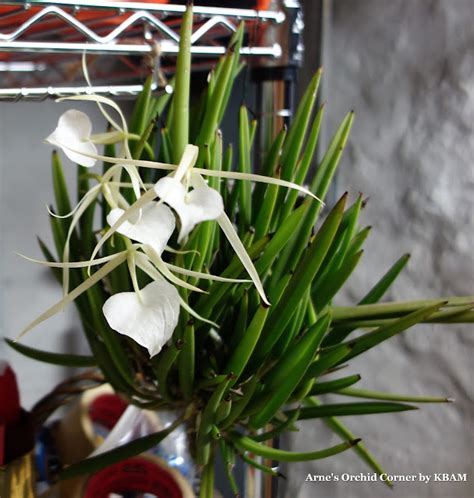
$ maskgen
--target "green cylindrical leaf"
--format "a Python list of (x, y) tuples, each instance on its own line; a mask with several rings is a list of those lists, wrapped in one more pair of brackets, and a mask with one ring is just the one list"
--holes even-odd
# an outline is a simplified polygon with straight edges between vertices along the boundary
[(306, 380), (311, 378), (320, 376), (332, 367), (343, 360), (345, 360), (351, 351), (351, 346), (344, 344), (342, 344), (327, 352), (322, 353), (319, 358), (314, 361), (309, 368), (305, 377)]
[(310, 391), (308, 395), (311, 396), (328, 393), (331, 393), (350, 386), (356, 383), (361, 379), (361, 375), (352, 375), (346, 377), (326, 382), (319, 382), (314, 385)]
[(46, 363), (75, 368), (96, 367), (97, 363), (94, 357), (90, 356), (67, 354), (55, 353), (44, 351), (29, 347), (6, 338), (5, 341), (11, 348), (29, 358)]
[(417, 403), (443, 403), (452, 401), (452, 399), (444, 397), (418, 396), (406, 395), (374, 391), (363, 389), (357, 389), (347, 387), (337, 390), (336, 394), (352, 397), (371, 399), (390, 401), (410, 402)]
[(195, 371), (195, 346), (194, 327), (193, 323), (188, 323), (184, 329), (183, 344), (179, 357), (178, 366), (179, 378), (181, 391), (185, 400), (189, 400), (193, 394)]
[[(380, 402), (362, 402), (358, 403), (351, 403), (331, 404), (301, 408), (299, 415), (299, 420), (303, 420), (336, 416), (346, 416), (376, 414), (397, 412), (413, 410), (417, 410), (417, 407), (400, 403)], [(287, 416), (291, 416), (294, 411), (290, 410), (286, 412)]]
[(305, 255), (299, 263), (293, 276), (285, 290), (279, 304), (272, 312), (268, 320), (263, 333), (261, 345), (257, 348), (256, 355), (256, 361), (267, 355), (278, 340), (285, 327), (291, 319), (299, 301), (300, 301), (310, 285), (320, 266), (330, 246), (341, 220), (346, 198), (345, 194), (332, 210), (312, 241)]
[(256, 312), (244, 336), (239, 343), (224, 369), (224, 372), (234, 374), (237, 380), (245, 368), (259, 339), (262, 330), (270, 308), (261, 305)]
[(319, 69), (309, 84), (299, 104), (289, 131), (282, 154), (281, 162), (282, 164), (282, 172), (281, 177), (285, 180), (291, 180), (294, 176), (299, 156), (305, 137), (307, 129), (313, 109), (323, 69)]
[[(387, 472), (385, 470), (368, 450), (362, 442), (353, 447), (353, 451), (373, 470), (380, 475)], [(354, 440), (355, 436), (340, 420), (335, 417), (328, 417), (323, 419), (324, 423), (343, 439), (347, 441)], [(305, 404), (308, 406), (320, 406), (320, 402), (316, 398), (312, 397), (305, 400)], [(386, 480), (384, 481), (389, 487), (393, 487), (391, 481)]]
[(182, 18), (181, 23), (179, 50), (176, 64), (175, 85), (175, 89), (173, 97), (173, 117), (170, 129), (170, 136), (173, 144), (172, 155), (172, 161), (176, 164), (178, 164), (186, 146), (189, 142), (189, 109), (190, 87), (191, 65), (191, 40), (193, 24), (193, 11), (192, 4), (189, 4)]
[(311, 360), (314, 356), (318, 347), (328, 328), (331, 320), (330, 314), (326, 314), (315, 323), (305, 334), (285, 355), (271, 371), (267, 375), (264, 381), (266, 384), (266, 388), (272, 390), (277, 388), (284, 382), (288, 375), (288, 373), (292, 371), (300, 365), (307, 359)]
[(313, 303), (317, 313), (323, 310), (325, 306), (329, 304), (332, 299), (351, 275), (357, 266), (363, 254), (363, 250), (345, 259), (340, 268), (333, 272), (326, 274), (326, 277), (317, 282), (313, 292)]
[[(239, 155), (239, 171), (243, 173), (251, 173), (250, 140), (250, 134), (247, 109), (242, 105), (240, 109), (239, 132), (239, 142), (240, 146)], [(247, 181), (238, 181), (239, 197), (239, 222), (242, 227), (242, 231), (245, 231), (251, 223), (252, 210), (251, 183)]]
[(181, 418), (162, 431), (138, 439), (114, 449), (86, 459), (76, 464), (70, 465), (60, 472), (59, 479), (62, 481), (75, 478), (82, 475), (91, 474), (109, 466), (127, 459), (145, 452), (159, 444), (183, 422)]
[(251, 417), (249, 422), (252, 428), (257, 428), (262, 427), (270, 421), (274, 416), (277, 410), (288, 400), (293, 392), (298, 386), (309, 367), (312, 359), (325, 331), (329, 324), (331, 317), (327, 316), (309, 330), (290, 353), (285, 356), (282, 362), (265, 377), (264, 382), (266, 382), (264, 394), (261, 399), (255, 414)]
[(349, 344), (351, 345), (352, 349), (345, 359), (345, 361), (357, 356), (374, 347), (384, 341), (400, 333), (427, 318), (446, 303), (441, 301), (434, 305), (425, 307), (411, 313), (397, 320), (393, 323), (386, 326), (382, 326), (375, 330), (353, 340)]
[(235, 446), (240, 449), (261, 456), (274, 460), (291, 462), (304, 461), (310, 461), (329, 457), (342, 452), (356, 445), (361, 440), (355, 440), (324, 449), (305, 453), (288, 451), (272, 448), (264, 444), (256, 442), (248, 437), (232, 433), (230, 437)]
[[(364, 297), (358, 304), (362, 305), (375, 303), (379, 301), (390, 287), (406, 265), (408, 263), (410, 256), (409, 254), (405, 254), (398, 260), (391, 267), (368, 293)], [(334, 328), (328, 336), (325, 345), (331, 345), (339, 343), (343, 340), (354, 330), (352, 327), (343, 326)]]

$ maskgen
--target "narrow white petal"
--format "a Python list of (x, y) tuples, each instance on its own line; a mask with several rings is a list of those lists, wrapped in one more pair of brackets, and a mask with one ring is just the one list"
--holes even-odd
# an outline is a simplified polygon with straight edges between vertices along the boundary
[(324, 205), (324, 202), (316, 196), (309, 190), (295, 183), (275, 178), (262, 175), (238, 172), (231, 171), (211, 170), (200, 168), (194, 168), (194, 172), (206, 176), (238, 180), (249, 181), (264, 183), (275, 185), (300, 191), (304, 194), (308, 195)]
[[(14, 253), (22, 258), (28, 261), (35, 263), (40, 264), (47, 267), (58, 268), (85, 268), (90, 266), (90, 262), (84, 262), (86, 261), (78, 262), (51, 262), (37, 259), (29, 257), (20, 253)], [(115, 258), (117, 255), (121, 255), (126, 253), (128, 251), (122, 251), (117, 253), (94, 260), (92, 264), (95, 265), (100, 265), (108, 262)]]
[(167, 263), (165, 263), (168, 268), (172, 271), (176, 273), (196, 278), (200, 279), (204, 279), (221, 282), (228, 283), (249, 283), (253, 281), (246, 279), (235, 279), (222, 277), (211, 274), (190, 270), (177, 266)]
[(192, 285), (185, 281), (178, 278), (168, 269), (166, 265), (161, 258), (161, 256), (157, 254), (151, 246), (144, 245), (143, 249), (148, 257), (165, 278), (176, 285), (180, 286), (189, 290), (202, 293), (207, 293), (196, 286)]
[(196, 250), (178, 250), (168, 246), (166, 246), (165, 249), (166, 252), (169, 252), (175, 254), (189, 254), (193, 253), (199, 256), (200, 254), (200, 252)]
[[(100, 191), (100, 185), (96, 185), (96, 186), (90, 189), (85, 195), (83, 201), (77, 210), (74, 214), (70, 224), (67, 236), (63, 250), (62, 262), (69, 262), (69, 257), (70, 241), (74, 230), (81, 217), (86, 210), (92, 203), (96, 198)], [(69, 272), (66, 266), (63, 272), (63, 292), (65, 296), (68, 292), (69, 286)]]
[(259, 276), (252, 261), (236, 232), (231, 222), (224, 212), (217, 220), (220, 226), (234, 250), (251, 278), (264, 303), (270, 305), (264, 290)]
[(116, 257), (101, 268), (99, 270), (73, 290), (57, 303), (48, 309), (22, 330), (16, 340), (17, 340), (39, 324), (53, 316), (62, 310), (66, 306), (75, 300), (79, 296), (102, 279), (109, 273), (126, 260), (126, 253), (115, 254)]
[[(121, 166), (129, 164), (133, 164), (134, 166), (160, 170), (173, 171), (177, 169), (176, 165), (168, 163), (164, 163), (152, 161), (121, 158), (111, 156), (107, 156), (98, 154), (85, 154), (84, 152), (85, 157), (96, 160), (106, 162), (115, 166), (119, 165)], [(53, 145), (59, 146), (49, 139), (54, 135), (50, 135), (46, 141), (47, 141)], [(75, 150), (73, 147), (71, 150)]]
[(91, 192), (92, 191), (100, 190), (101, 186), (100, 185), (96, 185), (90, 189), (82, 198), (74, 208), (68, 213), (63, 215), (59, 215), (53, 212), (47, 204), (46, 208), (49, 215), (55, 218), (60, 219), (66, 219), (74, 215), (85, 201), (87, 200), (88, 196)]
[[(89, 75), (87, 65), (87, 60), (86, 53), (84, 50), (82, 58), (82, 68), (84, 76), (91, 92), (88, 96), (90, 97), (92, 96), (96, 102), (99, 109), (102, 114), (105, 118), (111, 125), (113, 127), (118, 131), (123, 131), (121, 127), (115, 122), (98, 100), (95, 99), (95, 97), (99, 97), (96, 94), (92, 93), (92, 85)], [(69, 99), (67, 96), (62, 99)], [(82, 97), (82, 95), (78, 95), (80, 96), (75, 97)], [(63, 100), (58, 98), (58, 101)]]
[(140, 299), (135, 292), (126, 292), (113, 295), (106, 301), (103, 307), (103, 313), (110, 327), (119, 333), (128, 336), (147, 349), (151, 357), (157, 354), (171, 337), (178, 323), (180, 300), (178, 292), (174, 286), (164, 281), (154, 281), (140, 291)]
[(111, 107), (117, 112), (120, 117), (122, 124), (122, 128), (111, 118), (107, 114), (106, 119), (110, 121), (112, 125), (119, 131), (123, 131), (127, 134), (127, 123), (124, 115), (122, 111), (118, 105), (112, 100), (104, 96), (93, 94), (89, 95), (77, 95), (66, 97), (62, 97), (56, 100), (59, 101), (69, 100), (82, 101), (93, 101), (97, 103), (102, 103), (107, 105)]
[(174, 177), (177, 181), (181, 181), (189, 170), (193, 167), (197, 160), (199, 153), (199, 147), (189, 144), (185, 148), (184, 152), (182, 156), (179, 164), (174, 175)]
[(192, 316), (196, 319), (209, 324), (215, 327), (215, 328), (219, 328), (219, 325), (212, 321), (203, 317), (200, 315), (192, 308), (180, 297), (180, 303), (183, 308)]
[(135, 196), (137, 200), (140, 196), (140, 189), (143, 184), (142, 180), (138, 171), (136, 167), (132, 164), (127, 164), (122, 166), (125, 169), (131, 180), (132, 186)]

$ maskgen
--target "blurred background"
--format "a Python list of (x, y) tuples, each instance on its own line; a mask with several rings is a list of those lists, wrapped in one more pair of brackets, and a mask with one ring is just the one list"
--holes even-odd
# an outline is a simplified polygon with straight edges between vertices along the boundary
[[(360, 192), (369, 198), (365, 211), (365, 223), (374, 226), (362, 262), (344, 294), (339, 296), (339, 304), (356, 302), (400, 255), (411, 252), (409, 267), (400, 276), (388, 298), (401, 300), (472, 293), (474, 270), (473, 246), (474, 222), (474, 28), (474, 3), (470, 0), (309, 0), (303, 1), (305, 57), (298, 79), (301, 90), (319, 65), (325, 66), (321, 97), (327, 104), (321, 151), (345, 113), (354, 108), (356, 122), (337, 179), (334, 198), (348, 190), (353, 198)], [(474, 370), (472, 328), (439, 325), (419, 327), (393, 340), (351, 364), (350, 373), (361, 373), (363, 388), (419, 395), (441, 395), (456, 398), (456, 404), (426, 406), (416, 412), (344, 419), (357, 437), (361, 437), (390, 474), (472, 473), (474, 440), (473, 426)], [(35, 236), (50, 242), (47, 206), (53, 197), (50, 175), (50, 147), (42, 142), (55, 127), (59, 116), (72, 105), (50, 101), (0, 103), (0, 334), (14, 338), (20, 329), (60, 297), (60, 288), (45, 269), (22, 260), (13, 251), (41, 258)], [(331, 459), (310, 463), (293, 464), (284, 471), (288, 479), (280, 488), (282, 495), (293, 498), (471, 497), (474, 493), (472, 474), (466, 483), (398, 483), (392, 492), (381, 483), (305, 482), (307, 474), (369, 473), (368, 468), (350, 451)], [(58, 367), (51, 367), (23, 358), (0, 343), (0, 357), (8, 358), (19, 378), (23, 402), (26, 409), (72, 372)], [(26, 344), (55, 351), (84, 352), (86, 347), (72, 307), (39, 327), (24, 339)], [(310, 422), (282, 444), (305, 452), (337, 441), (320, 423)], [(238, 106), (243, 94), (253, 106), (255, 89), (244, 81), (232, 105)], [(94, 106), (80, 103), (75, 106), (93, 116), (97, 131), (105, 125)], [(232, 133), (236, 111), (227, 113), (226, 133)], [(69, 181), (73, 183), (76, 169), (64, 159)]]

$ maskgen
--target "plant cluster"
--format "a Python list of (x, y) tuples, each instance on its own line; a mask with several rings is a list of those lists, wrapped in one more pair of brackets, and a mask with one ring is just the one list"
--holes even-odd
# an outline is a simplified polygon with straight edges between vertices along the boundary
[[(383, 470), (366, 448), (337, 417), (410, 410), (416, 407), (407, 403), (441, 402), (447, 399), (404, 396), (353, 388), (361, 376), (342, 373), (347, 362), (416, 324), (473, 321), (472, 297), (396, 303), (379, 302), (407, 263), (408, 255), (402, 256), (353, 307), (335, 306), (332, 301), (354, 270), (363, 254), (362, 247), (371, 229), (360, 224), (362, 195), (349, 205), (346, 193), (323, 217), (324, 201), (347, 141), (354, 117), (352, 112), (343, 119), (314, 175), (311, 169), (325, 107), (317, 107), (317, 90), (321, 75), (319, 70), (305, 92), (289, 130), (282, 129), (266, 152), (258, 174), (252, 169), (252, 152), (257, 124), (242, 105), (237, 152), (225, 144), (219, 127), (240, 68), (239, 55), (244, 29), (237, 30), (228, 49), (209, 76), (208, 85), (200, 99), (190, 107), (190, 44), (192, 8), (184, 16), (173, 95), (152, 96), (150, 80), (137, 101), (129, 124), (116, 104), (103, 97), (88, 94), (74, 99), (95, 101), (111, 126), (107, 132), (93, 135), (88, 117), (78, 110), (65, 112), (48, 141), (61, 149), (78, 165), (77, 204), (73, 209), (58, 154), (53, 154), (53, 178), (56, 203), (50, 218), (57, 256), (39, 240), (46, 262), (63, 285), (64, 297), (27, 327), (26, 332), (73, 302), (77, 307), (92, 356), (82, 356), (39, 351), (11, 341), (12, 347), (31, 357), (51, 363), (79, 367), (98, 367), (112, 387), (137, 406), (153, 409), (166, 408), (179, 409), (183, 416), (170, 428), (63, 470), (62, 478), (70, 478), (147, 450), (168, 435), (179, 423), (188, 423), (195, 461), (202, 466), (201, 497), (213, 497), (214, 459), (220, 450), (233, 491), (238, 493), (232, 470), (236, 457), (274, 476), (279, 472), (253, 459), (257, 455), (280, 461), (301, 461), (327, 457), (352, 448), (379, 474)], [(271, 448), (264, 443), (298, 426), (298, 421), (321, 418), (344, 441), (332, 447), (304, 453)], [(317, 396), (328, 393), (366, 400), (324, 404)], [(100, 160), (104, 167), (100, 174), (90, 169)], [(97, 154), (97, 144), (104, 144), (104, 155)], [(326, 375), (337, 371), (340, 375), (326, 379)], [(159, 119), (165, 125), (155, 133)]]

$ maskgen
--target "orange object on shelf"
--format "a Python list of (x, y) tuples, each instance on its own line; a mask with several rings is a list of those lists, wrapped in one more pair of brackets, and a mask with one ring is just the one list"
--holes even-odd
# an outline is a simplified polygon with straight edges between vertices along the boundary
[(271, 0), (258, 0), (257, 5), (257, 10), (267, 10), (269, 7), (271, 3)]

